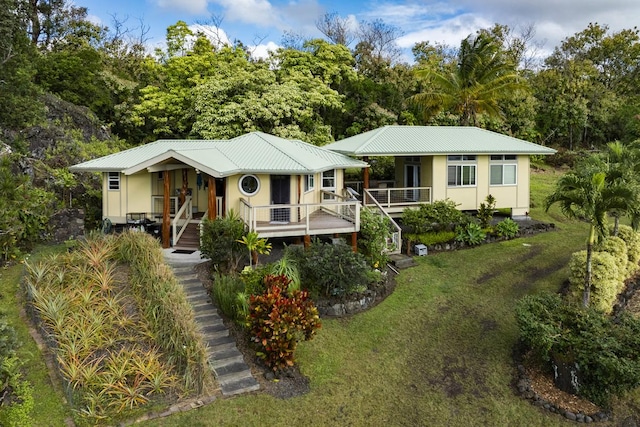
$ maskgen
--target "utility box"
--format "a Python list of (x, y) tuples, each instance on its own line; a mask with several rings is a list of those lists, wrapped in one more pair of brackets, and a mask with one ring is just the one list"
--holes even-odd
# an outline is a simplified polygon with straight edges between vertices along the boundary
[(426, 256), (428, 252), (427, 246), (426, 246), (423, 244), (418, 244), (414, 246), (414, 254), (418, 256)]

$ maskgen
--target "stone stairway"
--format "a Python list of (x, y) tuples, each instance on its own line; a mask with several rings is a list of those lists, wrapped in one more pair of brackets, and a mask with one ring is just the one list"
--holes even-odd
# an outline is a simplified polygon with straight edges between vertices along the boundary
[(238, 350), (234, 338), (230, 336), (227, 328), (224, 324), (202, 283), (198, 278), (194, 270), (194, 264), (186, 264), (170, 263), (176, 277), (182, 285), (188, 300), (194, 309), (196, 321), (208, 346), (209, 364), (213, 370), (220, 386), (223, 396), (231, 396), (260, 389), (259, 384), (252, 374), (250, 369), (244, 361), (242, 353)]

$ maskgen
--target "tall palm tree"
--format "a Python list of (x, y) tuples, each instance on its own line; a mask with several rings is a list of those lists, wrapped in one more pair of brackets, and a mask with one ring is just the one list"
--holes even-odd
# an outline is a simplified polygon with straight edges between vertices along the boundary
[(553, 204), (558, 203), (563, 214), (569, 218), (575, 218), (587, 220), (590, 225), (589, 236), (587, 240), (587, 254), (585, 280), (583, 295), (583, 306), (588, 308), (592, 283), (592, 252), (597, 237), (601, 238), (607, 235), (607, 213), (614, 210), (627, 213), (634, 206), (633, 191), (624, 181), (607, 180), (607, 168), (602, 163), (594, 162), (590, 160), (579, 165), (577, 169), (562, 176), (558, 181), (554, 192), (548, 196), (545, 202), (545, 207), (547, 211)]
[(498, 101), (516, 91), (526, 87), (523, 79), (518, 75), (515, 65), (505, 53), (499, 41), (487, 33), (482, 32), (474, 36), (470, 35), (462, 41), (458, 54), (458, 62), (448, 69), (436, 70), (428, 68), (416, 71), (416, 76), (426, 79), (426, 89), (421, 93), (413, 96), (410, 100), (423, 109), (427, 116), (432, 116), (443, 110), (452, 111), (459, 115), (461, 126), (476, 125), (477, 114), (483, 113), (495, 117), (500, 117), (502, 112)]

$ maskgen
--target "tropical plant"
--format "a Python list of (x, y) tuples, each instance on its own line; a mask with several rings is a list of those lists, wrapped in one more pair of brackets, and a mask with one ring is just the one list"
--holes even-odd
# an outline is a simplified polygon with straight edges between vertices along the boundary
[(490, 227), (493, 216), (495, 210), (496, 200), (490, 193), (486, 198), (485, 201), (480, 204), (477, 214), (477, 216), (480, 221), (481, 227), (486, 229)]
[(509, 239), (513, 238), (517, 235), (519, 231), (519, 227), (518, 223), (514, 221), (510, 218), (506, 218), (495, 225), (495, 230), (499, 237)]
[(358, 242), (359, 250), (368, 258), (370, 266), (381, 269), (386, 268), (389, 258), (388, 251), (394, 249), (388, 246), (392, 236), (391, 221), (387, 216), (381, 215), (365, 207), (361, 212), (361, 227), (360, 231), (361, 237)]
[(589, 162), (582, 162), (577, 169), (569, 172), (561, 177), (557, 182), (554, 192), (546, 198), (545, 206), (547, 211), (554, 204), (558, 203), (563, 214), (570, 218), (583, 218), (589, 222), (590, 226), (587, 248), (583, 305), (588, 307), (592, 286), (592, 258), (593, 248), (597, 237), (603, 238), (607, 232), (607, 213), (613, 210), (626, 211), (633, 209), (630, 204), (635, 203), (633, 190), (622, 182), (617, 180), (607, 183), (607, 172), (603, 165)]
[(244, 247), (240, 242), (245, 232), (245, 227), (243, 222), (235, 211), (230, 210), (225, 217), (219, 217), (212, 221), (207, 219), (203, 220), (203, 230), (201, 240), (201, 250), (202, 256), (211, 259), (213, 266), (223, 273), (236, 272), (243, 257)]
[(265, 277), (266, 290), (263, 294), (250, 297), (249, 314), (247, 321), (250, 330), (251, 340), (257, 347), (257, 355), (270, 367), (275, 371), (294, 365), (294, 352), (299, 341), (312, 339), (321, 324), (316, 307), (310, 299), (306, 291), (294, 290), (289, 290), (289, 280), (284, 276), (270, 276)]
[(327, 297), (336, 296), (340, 297), (364, 291), (371, 282), (370, 269), (365, 258), (361, 253), (355, 253), (350, 246), (343, 244), (332, 244), (324, 243), (315, 239), (307, 249), (292, 246), (286, 247), (300, 272), (302, 287), (308, 289), (313, 296), (323, 296)]
[(421, 108), (428, 118), (435, 116), (440, 111), (451, 111), (459, 116), (459, 124), (463, 126), (478, 125), (478, 114), (486, 114), (493, 117), (501, 117), (500, 99), (526, 87), (516, 70), (516, 64), (506, 55), (497, 39), (486, 32), (481, 32), (475, 36), (471, 35), (464, 39), (461, 43), (456, 64), (441, 70), (426, 68), (416, 71), (417, 76), (425, 80), (424, 90), (410, 99)]
[(249, 255), (250, 267), (257, 266), (258, 264), (258, 254), (267, 254), (267, 255), (271, 252), (272, 246), (266, 238), (260, 238), (258, 233), (254, 231), (250, 231), (240, 239), (237, 240), (238, 242), (244, 244), (249, 251)]
[(458, 225), (456, 228), (456, 241), (464, 243), (472, 246), (481, 244), (486, 238), (486, 234), (480, 225), (474, 222), (470, 222), (464, 225)]

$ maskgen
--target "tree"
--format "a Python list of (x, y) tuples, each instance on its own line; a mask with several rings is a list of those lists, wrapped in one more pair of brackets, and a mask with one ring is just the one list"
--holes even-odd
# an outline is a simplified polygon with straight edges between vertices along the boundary
[(423, 91), (412, 97), (412, 101), (421, 108), (427, 117), (434, 117), (439, 111), (450, 110), (459, 116), (459, 124), (465, 126), (478, 124), (478, 114), (500, 117), (502, 111), (499, 104), (500, 100), (526, 87), (523, 80), (516, 71), (515, 65), (508, 57), (497, 40), (485, 32), (480, 32), (475, 36), (469, 36), (461, 42), (457, 64), (442, 69), (424, 68), (416, 71), (417, 76), (425, 80)]
[(39, 91), (33, 80), (35, 69), (33, 65), (36, 52), (33, 46), (29, 42), (26, 31), (26, 25), (17, 0), (0, 0), (0, 127), (15, 129), (31, 124), (39, 118), (43, 111), (43, 104), (36, 99)]
[(547, 212), (552, 205), (558, 203), (563, 214), (569, 218), (584, 219), (589, 222), (590, 227), (587, 243), (587, 254), (585, 280), (583, 295), (583, 306), (588, 308), (592, 282), (592, 257), (593, 247), (597, 239), (607, 235), (607, 213), (614, 210), (629, 211), (635, 202), (633, 191), (623, 182), (615, 180), (606, 181), (609, 171), (606, 164), (590, 160), (582, 163), (574, 170), (567, 173), (560, 178), (553, 193), (546, 198), (545, 205)]
[(353, 26), (349, 19), (342, 18), (335, 11), (324, 15), (316, 21), (316, 28), (329, 39), (332, 43), (348, 46), (352, 43), (355, 38), (355, 35), (353, 30)]

